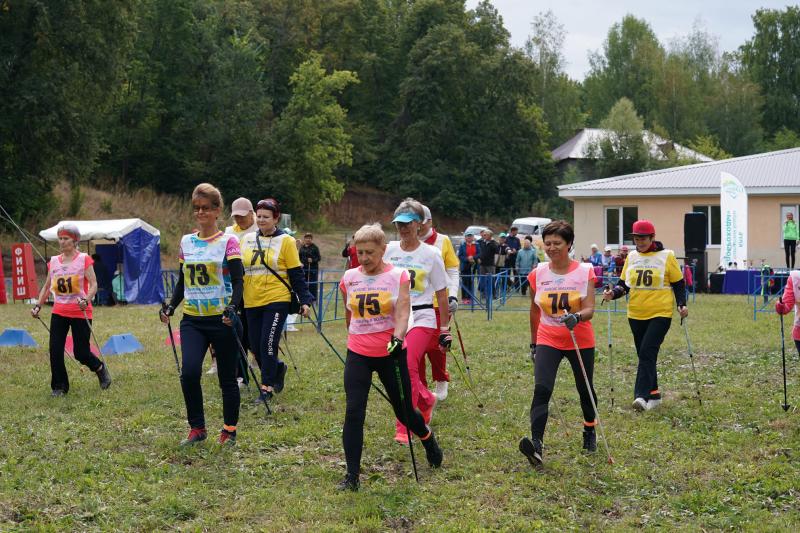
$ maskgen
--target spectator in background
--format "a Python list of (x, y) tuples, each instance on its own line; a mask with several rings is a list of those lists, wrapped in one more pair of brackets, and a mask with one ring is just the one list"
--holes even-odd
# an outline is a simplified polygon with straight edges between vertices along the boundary
[(321, 256), (319, 248), (313, 242), (313, 236), (310, 232), (304, 234), (302, 244), (299, 249), (299, 255), (303, 268), (304, 275), (310, 292), (318, 299), (318, 286), (319, 264), (321, 260)]
[(518, 289), (520, 280), (515, 271), (516, 263), (516, 255), (522, 247), (520, 240), (517, 236), (518, 231), (518, 227), (511, 227), (506, 238), (507, 251), (506, 266), (509, 270), (509, 275), (513, 277), (514, 281), (514, 287)]
[(622, 245), (620, 248), (620, 252), (618, 256), (616, 256), (614, 260), (615, 266), (615, 275), (619, 276), (621, 271), (629, 252), (629, 247), (626, 245)]
[(96, 253), (91, 256), (94, 262), (94, 267), (98, 288), (96, 296), (96, 303), (100, 306), (111, 306), (116, 305), (113, 296), (112, 280), (111, 275), (99, 254)]
[(359, 260), (358, 259), (357, 250), (354, 244), (351, 239), (351, 241), (347, 241), (341, 255), (343, 258), (347, 259), (347, 264), (346, 268), (351, 269), (360, 266)]
[(522, 249), (517, 252), (516, 256), (515, 265), (520, 281), (520, 289), (522, 295), (526, 295), (528, 286), (527, 276), (539, 264), (539, 259), (537, 251), (532, 245), (532, 236), (526, 236), (522, 242)]
[(480, 245), (480, 271), (481, 277), (479, 283), (479, 289), (485, 300), (488, 295), (488, 291), (496, 271), (496, 258), (499, 253), (499, 246), (497, 242), (493, 240), (493, 232), (490, 230), (485, 230), (481, 233), (482, 237), (482, 241)]
[(225, 234), (234, 234), (240, 241), (245, 234), (258, 231), (255, 219), (255, 213), (251, 201), (246, 198), (240, 197), (233, 201), (231, 208), (231, 215), (234, 220), (234, 225), (225, 227)]
[(457, 254), (460, 261), (462, 303), (467, 304), (471, 304), (472, 296), (474, 292), (474, 277), (477, 271), (480, 254), (480, 241), (475, 241), (473, 233), (465, 233), (465, 239), (459, 246)]
[(594, 266), (602, 266), (602, 255), (599, 251), (598, 244), (591, 244), (591, 253), (589, 257), (589, 262)]
[(795, 266), (795, 258), (797, 242), (800, 237), (800, 233), (798, 231), (798, 227), (793, 217), (793, 213), (788, 212), (783, 227), (783, 234), (785, 254), (786, 264), (787, 269), (793, 270)]

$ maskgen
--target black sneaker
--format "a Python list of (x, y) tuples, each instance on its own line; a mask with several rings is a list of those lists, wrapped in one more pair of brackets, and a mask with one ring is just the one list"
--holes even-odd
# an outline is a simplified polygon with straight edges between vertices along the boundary
[(261, 393), (253, 402), (254, 405), (259, 405), (264, 404), (268, 402), (272, 399), (272, 392), (267, 390), (261, 389)]
[(542, 448), (543, 448), (541, 440), (537, 439), (532, 440), (527, 437), (523, 437), (519, 443), (519, 451), (527, 458), (529, 462), (534, 468), (539, 469), (543, 468)]
[(443, 453), (432, 431), (427, 439), (421, 441), (426, 453), (426, 457), (430, 466), (434, 468), (438, 468), (441, 466), (443, 459)]
[(105, 390), (109, 388), (112, 382), (110, 374), (105, 363), (103, 363), (101, 367), (96, 371), (99, 381), (101, 389)]
[(285, 378), (288, 370), (288, 366), (285, 362), (281, 362), (280, 366), (278, 368), (277, 372), (276, 381), (273, 388), (276, 393), (280, 393), (284, 388), (285, 382)]
[(53, 389), (51, 393), (51, 397), (62, 397), (66, 395), (66, 393), (64, 390), (60, 389)]
[(583, 443), (582, 448), (588, 453), (594, 453), (597, 449), (596, 433), (593, 427), (584, 427), (583, 434)]
[(347, 491), (358, 492), (360, 483), (358, 474), (352, 474), (348, 473), (341, 482), (337, 484), (337, 491)]
[(202, 441), (207, 438), (207, 433), (205, 428), (191, 428), (190, 432), (186, 439), (185, 439), (180, 442), (180, 446), (190, 446)]

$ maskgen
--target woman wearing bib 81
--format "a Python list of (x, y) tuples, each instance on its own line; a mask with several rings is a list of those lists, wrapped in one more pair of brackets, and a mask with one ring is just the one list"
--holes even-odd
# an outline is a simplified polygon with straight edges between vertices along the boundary
[(191, 200), (198, 231), (182, 236), (179, 253), (180, 273), (170, 304), (159, 313), (162, 322), (167, 323), (177, 307), (185, 298), (180, 329), (182, 352), (181, 385), (185, 401), (190, 432), (180, 445), (192, 445), (207, 438), (205, 423), (201, 382), (202, 363), (209, 346), (213, 346), (216, 355), (219, 385), (222, 392), (223, 416), (224, 423), (218, 440), (220, 444), (235, 444), (239, 411), (240, 396), (236, 378), (236, 369), (239, 355), (231, 320), (227, 317), (235, 314), (242, 297), (243, 270), (238, 240), (235, 235), (225, 234), (216, 227), (223, 203), (221, 193), (212, 184), (202, 183), (194, 189)]
[(97, 282), (91, 257), (77, 249), (77, 245), (80, 240), (80, 230), (73, 224), (68, 223), (58, 227), (57, 232), (61, 254), (52, 257), (48, 265), (48, 275), (38, 297), (37, 303), (30, 312), (36, 319), (49, 292), (54, 295), (54, 307), (51, 315), (49, 347), (51, 370), (51, 383), (52, 397), (64, 396), (69, 391), (69, 381), (64, 359), (64, 351), (67, 333), (72, 329), (74, 353), (76, 359), (97, 374), (102, 389), (107, 389), (111, 384), (111, 378), (106, 366), (90, 351), (90, 323), (92, 319), (92, 308), (91, 301), (97, 290)]
[[(406, 341), (408, 369), (410, 373), (412, 404), (422, 412), (426, 423), (430, 422), (436, 399), (435, 395), (425, 386), (423, 359), (427, 346), (438, 338), (438, 342), (446, 352), (453, 341), (449, 331), (449, 315), (447, 293), (448, 280), (441, 254), (438, 249), (420, 241), (418, 237), (418, 231), (424, 217), (422, 204), (408, 197), (396, 208), (393, 222), (400, 236), (400, 241), (393, 241), (388, 244), (383, 258), (385, 262), (408, 271), (410, 278), (410, 293), (412, 309)], [(395, 440), (402, 444), (408, 443), (407, 429), (397, 420)], [(437, 301), (439, 317), (442, 326), (437, 329), (437, 318), (433, 303), (435, 297)]]
[[(348, 330), (347, 353), (344, 374), (344, 384), (346, 395), (346, 413), (343, 431), (343, 443), (347, 464), (347, 474), (338, 489), (357, 491), (359, 484), (360, 463), (363, 445), (363, 429), (372, 373), (377, 372), (398, 420), (408, 424), (411, 431), (421, 439), (429, 462), (434, 467), (440, 466), (443, 457), (434, 434), (426, 424), (420, 412), (414, 409), (408, 392), (411, 388), (408, 369), (401, 345), (406, 335), (410, 310), (409, 273), (405, 270), (386, 263), (382, 260), (386, 247), (385, 234), (378, 224), (364, 226), (353, 235), (360, 266), (349, 270), (343, 276), (339, 286), (346, 305), (346, 321)], [(396, 371), (403, 388), (401, 392)]]
[(632, 234), (636, 249), (627, 256), (617, 285), (612, 290), (606, 289), (603, 296), (606, 301), (618, 298), (630, 292), (627, 314), (639, 360), (635, 385), (633, 407), (638, 411), (653, 409), (661, 403), (657, 374), (657, 359), (660, 347), (670, 327), (673, 311), (672, 306), (675, 301), (681, 318), (688, 316), (685, 284), (682, 273), (673, 251), (664, 248), (661, 242), (655, 240), (655, 227), (649, 220), (638, 220), (633, 225)]
[[(539, 265), (527, 275), (531, 293), (530, 323), (531, 339), (535, 353), (535, 385), (530, 414), (532, 439), (522, 438), (519, 444), (519, 449), (534, 467), (540, 467), (542, 463), (543, 438), (548, 416), (548, 407), (555, 383), (559, 365), (564, 357), (568, 360), (572, 369), (584, 419), (583, 448), (588, 452), (596, 451), (595, 418), (591, 395), (596, 399), (593, 383), (594, 354), (595, 342), (591, 320), (593, 316), (595, 300), (594, 286), (595, 274), (591, 264), (571, 260), (568, 254), (574, 240), (574, 231), (570, 224), (559, 219), (544, 227), (542, 234), (544, 249), (550, 261)], [(591, 393), (587, 388), (578, 357), (582, 359), (591, 388)], [(570, 330), (574, 335), (581, 353), (575, 352)]]
[(307, 288), (294, 238), (277, 227), (281, 212), (277, 200), (270, 198), (259, 201), (256, 206), (256, 221), (258, 231), (244, 235), (241, 242), (242, 257), (245, 265), (244, 288), (245, 315), (247, 320), (250, 346), (260, 363), (261, 375), (261, 393), (256, 402), (264, 402), (283, 390), (288, 366), (278, 358), (280, 336), (290, 309), (291, 295), (287, 285), (298, 295), (301, 305), (300, 314), (307, 318), (310, 304), (315, 300)]

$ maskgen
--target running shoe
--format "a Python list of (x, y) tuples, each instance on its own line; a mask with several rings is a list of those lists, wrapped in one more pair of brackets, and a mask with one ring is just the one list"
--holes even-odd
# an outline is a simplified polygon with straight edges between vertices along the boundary
[(207, 434), (206, 430), (203, 426), (202, 428), (191, 428), (190, 432), (186, 439), (182, 440), (180, 444), (182, 446), (190, 446), (202, 441), (207, 438)]
[(434, 394), (438, 401), (442, 401), (446, 399), (448, 394), (448, 387), (449, 383), (446, 381), (435, 381), (435, 387)]
[(206, 373), (206, 374), (211, 375), (216, 374), (217, 372), (217, 368), (216, 363), (213, 363), (212, 365)]
[(636, 398), (633, 403), (632, 406), (634, 410), (639, 411), (643, 411), (647, 409), (647, 401), (642, 398)]
[(288, 370), (288, 366), (285, 362), (281, 362), (277, 370), (276, 382), (273, 387), (273, 388), (276, 393), (280, 393), (284, 389), (285, 383), (285, 378)]
[(223, 428), (220, 433), (218, 440), (218, 444), (231, 446), (236, 443), (236, 431), (229, 431)]
[(347, 491), (358, 492), (360, 483), (358, 474), (352, 474), (348, 473), (345, 477), (337, 486), (337, 491)]
[(657, 399), (651, 399), (647, 400), (646, 405), (646, 410), (651, 410), (656, 408), (660, 405), (662, 400), (659, 398), (655, 398)]
[(582, 447), (586, 452), (591, 453), (595, 452), (597, 449), (596, 433), (593, 427), (584, 427), (583, 434), (583, 443)]
[(409, 441), (407, 432), (405, 428), (400, 428), (398, 427), (394, 438), (395, 442), (396, 442), (402, 445), (408, 445)]
[(426, 457), (430, 466), (434, 468), (438, 468), (441, 466), (443, 459), (443, 453), (432, 431), (427, 439), (421, 441), (426, 453)]
[(532, 466), (537, 469), (541, 469), (543, 466), (543, 448), (542, 441), (538, 439), (530, 439), (527, 437), (523, 437), (519, 443), (519, 450), (527, 459)]
[(112, 382), (110, 374), (105, 363), (103, 363), (101, 367), (96, 371), (99, 381), (100, 387), (103, 391), (109, 388)]
[(66, 393), (64, 390), (60, 389), (53, 389), (51, 393), (51, 397), (62, 397), (66, 395)]

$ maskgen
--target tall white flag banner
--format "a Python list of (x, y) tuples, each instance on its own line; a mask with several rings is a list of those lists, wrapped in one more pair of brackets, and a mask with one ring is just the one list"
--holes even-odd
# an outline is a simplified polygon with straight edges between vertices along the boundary
[(736, 262), (740, 268), (744, 267), (747, 256), (748, 200), (745, 189), (739, 180), (731, 174), (721, 171), (721, 246), (720, 263), (726, 266), (732, 262)]

